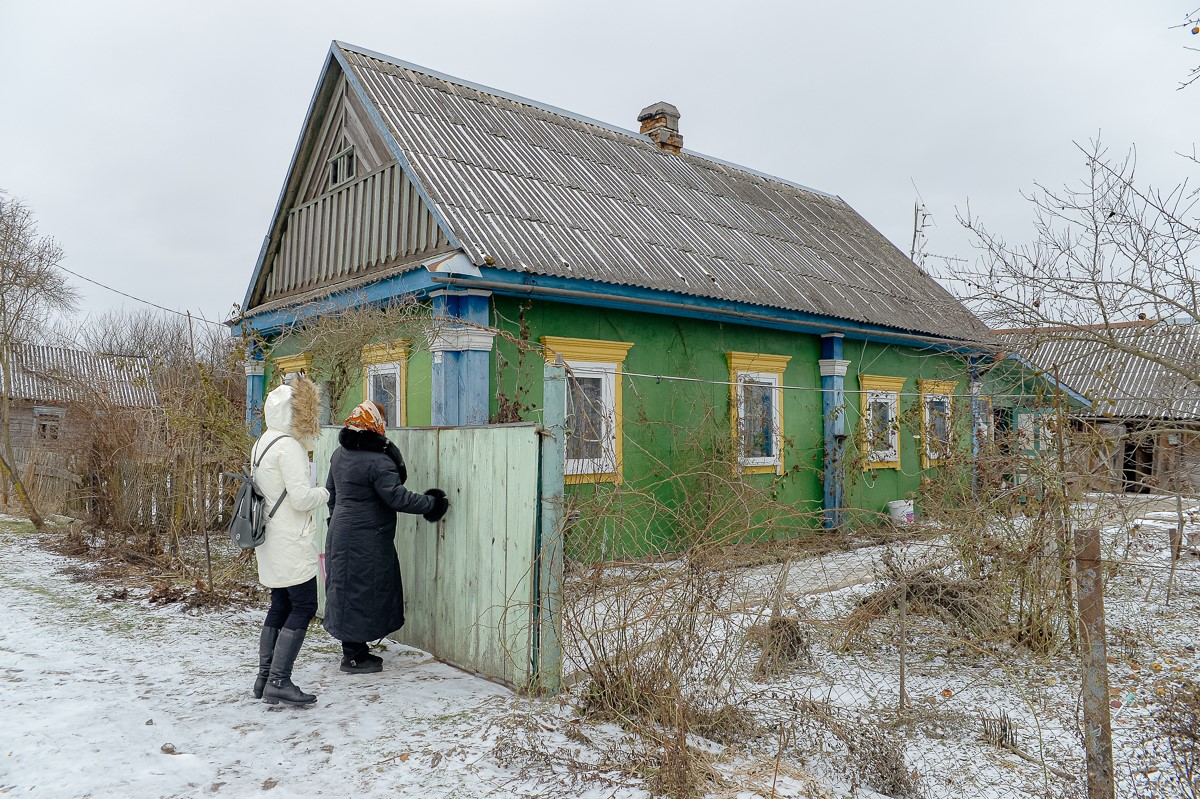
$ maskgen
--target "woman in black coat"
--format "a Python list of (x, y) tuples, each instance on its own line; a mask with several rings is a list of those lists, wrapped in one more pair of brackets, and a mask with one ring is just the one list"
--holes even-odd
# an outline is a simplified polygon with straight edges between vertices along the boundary
[(326, 485), (330, 515), (326, 544), (326, 603), (323, 627), (343, 644), (342, 672), (373, 673), (381, 670), (382, 659), (369, 653), (368, 642), (400, 629), (405, 624), (402, 580), (394, 541), (397, 513), (422, 514), (430, 523), (441, 519), (450, 505), (442, 490), (434, 488), (420, 495), (409, 491), (403, 485), (408, 476), (398, 448), (384, 437), (385, 412), (370, 400), (359, 405), (346, 421), (339, 435), (340, 447), (333, 453)]

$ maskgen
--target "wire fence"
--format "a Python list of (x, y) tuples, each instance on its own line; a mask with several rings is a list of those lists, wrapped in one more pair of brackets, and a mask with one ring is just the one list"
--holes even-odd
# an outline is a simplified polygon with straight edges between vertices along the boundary
[[(814, 781), (852, 794), (861, 789), (892, 797), (1077, 797), (1088, 791), (1090, 722), (1084, 718), (1083, 689), (1090, 635), (1079, 614), (1081, 575), (1074, 532), (1099, 530), (1115, 786), (1123, 797), (1196, 797), (1200, 772), (1200, 675), (1191, 613), (1200, 603), (1200, 505), (1179, 494), (1089, 493), (1083, 432), (1045, 438), (1041, 452), (1013, 445), (958, 452), (920, 474), (921, 520), (895, 525), (882, 513), (860, 510), (842, 532), (824, 532), (820, 500), (796, 500), (797, 493), (819, 491), (822, 470), (820, 430), (787, 441), (783, 474), (748, 475), (728, 418), (715, 418), (705, 408), (705, 381), (677, 381), (673, 419), (655, 421), (652, 434), (624, 441), (626, 473), (621, 482), (577, 485), (568, 499), (563, 619), (564, 680), (583, 709), (634, 732), (632, 767), (652, 790), (673, 797), (712, 795), (803, 796)], [(847, 496), (862, 499), (867, 470), (847, 468)], [(575, 411), (586, 420), (592, 398), (579, 391)], [(1180, 488), (1170, 480), (1141, 484), (1136, 489)]]
[[(757, 757), (783, 759), (848, 790), (862, 787), (896, 797), (1081, 796), (1086, 774), (1081, 698), (1083, 637), (1071, 598), (1074, 558), (1054, 551), (1055, 541), (1026, 558), (992, 540), (968, 539), (941, 525), (903, 532), (910, 540), (816, 554), (802, 543), (695, 545), (677, 557), (573, 568), (566, 583), (565, 642), (567, 680), (588, 710), (644, 731), (659, 760), (693, 761), (673, 776), (657, 771), (658, 789), (680, 796), (701, 767), (703, 738)], [(1109, 667), (1117, 783), (1127, 796), (1192, 796), (1175, 783), (1193, 765), (1162, 751), (1171, 737), (1159, 721), (1164, 712), (1179, 712), (1198, 671), (1191, 626), (1179, 611), (1193, 609), (1200, 598), (1200, 569), (1188, 544), (1172, 559), (1173, 527), (1104, 503), (1111, 520), (1104, 531)], [(753, 786), (763, 795), (790, 795), (777, 782)], [(675, 724), (686, 730), (685, 745), (661, 731)], [(1183, 536), (1194, 543), (1200, 526), (1188, 521)]]

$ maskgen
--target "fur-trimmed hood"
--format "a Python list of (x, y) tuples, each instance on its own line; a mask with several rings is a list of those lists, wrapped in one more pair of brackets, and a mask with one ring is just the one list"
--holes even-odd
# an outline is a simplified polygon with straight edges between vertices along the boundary
[(264, 403), (264, 419), (268, 429), (294, 437), (308, 450), (312, 450), (320, 431), (320, 393), (315, 383), (303, 375), (295, 375), (287, 383), (276, 388), (270, 392)]
[(407, 480), (407, 472), (406, 465), (398, 448), (395, 444), (384, 436), (370, 430), (358, 431), (345, 427), (339, 433), (339, 445), (348, 450), (374, 452), (380, 452), (386, 455), (395, 465), (400, 476), (400, 483), (404, 484)]

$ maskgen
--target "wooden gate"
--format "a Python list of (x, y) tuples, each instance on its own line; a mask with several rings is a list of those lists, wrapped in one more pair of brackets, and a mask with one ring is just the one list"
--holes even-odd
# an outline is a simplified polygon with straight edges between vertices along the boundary
[[(404, 428), (387, 431), (402, 453), (409, 471), (406, 487), (418, 493), (435, 486), (445, 491), (452, 505), (446, 517), (435, 526), (414, 515), (398, 514), (396, 544), (404, 584), (406, 624), (393, 638), (429, 652), (440, 660), (522, 691), (546, 684), (546, 675), (538, 675), (539, 617), (546, 622), (546, 614), (539, 612), (538, 556), (540, 504), (540, 429), (530, 424), (451, 428)], [(319, 483), (323, 486), (340, 428), (325, 428), (314, 451)], [(319, 542), (323, 553), (327, 516), (323, 508), (317, 512)], [(324, 608), (324, 585), (320, 596)]]

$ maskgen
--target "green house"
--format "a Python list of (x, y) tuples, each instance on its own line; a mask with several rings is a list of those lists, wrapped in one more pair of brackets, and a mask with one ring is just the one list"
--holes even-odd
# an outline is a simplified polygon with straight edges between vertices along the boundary
[(281, 194), (246, 294), (238, 330), (267, 343), (252, 352), (247, 393), (251, 425), (266, 386), (280, 374), (309, 367), (310, 356), (279, 336), (311, 309), (417, 300), (432, 316), (431, 334), (380, 339), (362, 350), (360, 387), (329, 412), (332, 421), (366, 394), (386, 402), (393, 425), (469, 425), (540, 418), (544, 359), (562, 358), (571, 371), (566, 479), (576, 492), (645, 484), (702, 444), (745, 481), (770, 488), (774, 497), (813, 510), (817, 526), (839, 526), (850, 508), (880, 512), (888, 501), (911, 497), (952, 452), (970, 451), (978, 385), (973, 375), (989, 333), (979, 320), (837, 196), (687, 150), (674, 105), (655, 103), (636, 115), (639, 130), (628, 130), (335, 41), (322, 70)]

